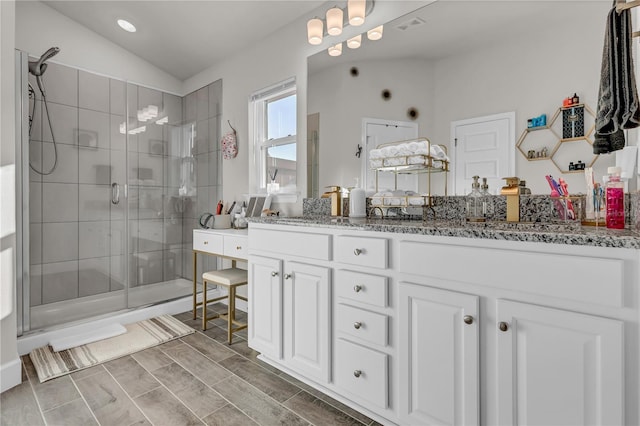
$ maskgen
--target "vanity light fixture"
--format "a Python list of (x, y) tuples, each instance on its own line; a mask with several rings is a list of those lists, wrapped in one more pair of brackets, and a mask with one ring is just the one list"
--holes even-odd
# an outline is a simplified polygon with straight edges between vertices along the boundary
[(343, 10), (335, 6), (326, 12), (327, 30), (328, 34), (334, 36), (340, 35), (342, 33), (343, 25)]
[(126, 20), (122, 19), (117, 19), (117, 24), (125, 31), (133, 33), (137, 31), (136, 27), (133, 24)]
[(328, 52), (330, 56), (340, 56), (342, 53), (342, 43), (338, 43), (328, 48)]
[(356, 49), (360, 47), (361, 45), (362, 35), (360, 34), (356, 36), (347, 40), (347, 46), (351, 49)]
[(308, 42), (313, 45), (318, 45), (322, 43), (323, 35), (323, 21), (318, 18), (313, 18), (308, 21), (307, 26), (308, 38)]
[(383, 34), (383, 24), (379, 26), (374, 28), (368, 31), (367, 30), (367, 35), (368, 39), (373, 41), (381, 39)]
[(355, 26), (359, 26), (364, 24), (366, 3), (366, 0), (348, 0), (348, 20), (350, 25)]

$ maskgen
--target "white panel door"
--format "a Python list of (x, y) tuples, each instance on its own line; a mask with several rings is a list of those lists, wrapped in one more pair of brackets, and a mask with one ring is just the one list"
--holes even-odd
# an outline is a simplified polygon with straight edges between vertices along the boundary
[(400, 343), (399, 347), (400, 367), (400, 418), (403, 424), (474, 425), (479, 424), (479, 332), (478, 322), (479, 304), (477, 296), (402, 282), (400, 286)]
[(276, 359), (282, 359), (282, 260), (257, 256), (250, 256), (248, 272), (248, 318), (249, 322), (248, 331), (248, 346), (269, 357)]
[[(418, 127), (417, 123), (363, 118), (363, 137), (362, 172), (361, 182), (366, 182), (366, 189), (376, 189), (376, 172), (369, 169), (369, 152), (381, 144), (391, 142), (413, 139), (418, 138)], [(418, 191), (418, 179), (417, 175), (402, 174), (397, 176), (397, 189)], [(395, 179), (396, 175), (390, 172), (380, 172), (378, 179), (378, 186), (380, 190), (385, 189), (395, 189)]]
[(515, 425), (624, 425), (623, 394), (623, 322), (616, 320), (510, 301), (497, 300), (497, 343), (498, 423)]
[(331, 313), (330, 304), (330, 273), (328, 268), (315, 266), (296, 262), (287, 262), (284, 274), (284, 358), (287, 366), (306, 377), (315, 379), (321, 382), (328, 382), (330, 378), (330, 355), (331, 351), (330, 340)]
[(453, 164), (455, 195), (465, 195), (471, 192), (472, 176), (487, 177), (490, 192), (497, 195), (504, 184), (503, 178), (515, 175), (515, 133), (514, 129), (515, 113), (508, 113), (452, 122), (452, 132), (454, 147)]

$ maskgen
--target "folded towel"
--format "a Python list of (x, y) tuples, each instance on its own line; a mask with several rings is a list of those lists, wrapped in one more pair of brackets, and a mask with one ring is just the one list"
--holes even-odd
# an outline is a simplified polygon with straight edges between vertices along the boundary
[(632, 29), (630, 11), (624, 10), (618, 13), (615, 6), (617, 2), (613, 0), (613, 7), (608, 15), (605, 36), (601, 69), (601, 76), (596, 117), (596, 132), (593, 147), (594, 154), (607, 153), (624, 148), (625, 141), (622, 129), (629, 129), (637, 127), (640, 123), (640, 111), (633, 66), (631, 38)]
[(406, 163), (406, 158), (404, 157), (392, 157), (388, 158), (384, 158), (384, 165), (387, 166), (396, 166), (405, 165)]
[(378, 159), (383, 157), (382, 150), (380, 149), (374, 149), (369, 152), (369, 158), (372, 159)]
[(413, 165), (424, 164), (425, 164), (425, 156), (421, 155), (412, 155), (407, 158), (407, 164)]
[(412, 197), (408, 197), (408, 201), (409, 205), (416, 206), (420, 206), (425, 205), (425, 198), (420, 196), (410, 196)]
[(383, 204), (383, 199), (381, 198), (372, 198), (371, 203), (374, 206), (379, 206)]
[(446, 160), (448, 161), (449, 159), (442, 147), (438, 145), (432, 145), (431, 148), (431, 156), (434, 158), (441, 160)]
[(408, 148), (411, 153), (415, 153), (417, 149), (421, 146), (421, 143), (417, 141), (413, 141), (413, 142), (408, 143)]
[(383, 167), (383, 159), (370, 159), (369, 164), (370, 164), (370, 168), (373, 169)]

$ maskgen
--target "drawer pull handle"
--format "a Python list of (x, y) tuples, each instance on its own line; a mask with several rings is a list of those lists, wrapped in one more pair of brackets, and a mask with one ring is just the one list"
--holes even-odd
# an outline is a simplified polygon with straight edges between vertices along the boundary
[(504, 332), (506, 332), (508, 329), (509, 328), (508, 323), (504, 322), (499, 322), (499, 329)]
[(289, 279), (291, 278), (291, 274), (286, 274), (285, 273), (284, 278), (288, 280)]
[(469, 315), (465, 315), (463, 318), (464, 323), (469, 324), (473, 324), (474, 320), (473, 316)]
[(208, 241), (204, 241), (204, 245), (207, 245), (208, 243)]
[(354, 324), (354, 328), (356, 329), (360, 329), (362, 325), (362, 323), (358, 321), (359, 322), (355, 322)]
[(278, 276), (278, 272), (276, 271), (272, 271), (271, 274), (272, 277), (274, 277)]
[(355, 250), (354, 248), (354, 254), (355, 256), (359, 256), (363, 251), (360, 249), (356, 248)]
[(360, 370), (355, 370), (353, 373), (356, 378), (358, 378), (362, 375), (362, 371)]
[(243, 248), (240, 246), (236, 246), (236, 250), (240, 250)]
[(362, 290), (363, 286), (361, 285), (355, 285), (354, 288), (354, 292), (358, 293), (359, 292)]

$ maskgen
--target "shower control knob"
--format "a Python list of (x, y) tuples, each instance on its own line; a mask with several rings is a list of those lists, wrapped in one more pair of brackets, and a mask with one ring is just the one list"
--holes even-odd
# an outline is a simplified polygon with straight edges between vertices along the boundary
[(501, 331), (506, 332), (509, 328), (508, 323), (504, 322), (499, 322), (498, 326)]
[(362, 285), (355, 285), (354, 288), (354, 292), (358, 293), (359, 292), (363, 289)]
[(362, 325), (362, 323), (358, 321), (359, 322), (355, 322), (354, 324), (354, 328), (356, 329), (360, 329)]
[(359, 256), (362, 252), (362, 250), (357, 248), (355, 249), (354, 250), (354, 255)]
[(278, 272), (276, 271), (272, 271), (271, 274), (272, 277), (274, 277), (278, 276)]
[(353, 373), (356, 378), (358, 378), (362, 375), (362, 371), (360, 370), (355, 370)]
[(463, 318), (464, 323), (467, 324), (473, 324), (474, 319), (473, 316), (469, 315), (465, 315)]

